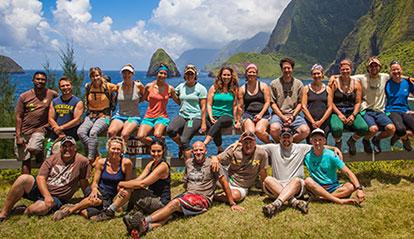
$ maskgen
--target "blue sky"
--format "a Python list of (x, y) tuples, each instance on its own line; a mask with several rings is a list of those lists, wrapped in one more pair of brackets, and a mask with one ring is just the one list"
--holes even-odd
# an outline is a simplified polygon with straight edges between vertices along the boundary
[(44, 62), (49, 59), (53, 68), (59, 69), (59, 57), (58, 53), (65, 45), (67, 41), (72, 42), (75, 50), (75, 58), (78, 65), (87, 69), (92, 66), (98, 66), (107, 70), (116, 70), (126, 63), (130, 63), (140, 70), (147, 70), (151, 55), (159, 48), (164, 48), (173, 59), (177, 59), (184, 51), (195, 48), (217, 48), (235, 39), (243, 39), (251, 37), (260, 31), (271, 32), (276, 24), (278, 18), (290, 0), (275, 1), (271, 0), (158, 0), (58, 0), (54, 1), (24, 0), (0, 0), (0, 53), (12, 58), (25, 69), (41, 69)]

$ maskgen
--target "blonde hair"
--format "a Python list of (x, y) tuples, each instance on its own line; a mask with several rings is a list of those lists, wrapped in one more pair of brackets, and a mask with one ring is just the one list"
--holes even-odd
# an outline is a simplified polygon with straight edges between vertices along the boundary
[(121, 146), (121, 153), (124, 154), (126, 150), (126, 145), (124, 140), (122, 139), (124, 138), (118, 137), (112, 137), (107, 141), (106, 146), (107, 151), (109, 151), (110, 147), (111, 147), (112, 143), (119, 143)]

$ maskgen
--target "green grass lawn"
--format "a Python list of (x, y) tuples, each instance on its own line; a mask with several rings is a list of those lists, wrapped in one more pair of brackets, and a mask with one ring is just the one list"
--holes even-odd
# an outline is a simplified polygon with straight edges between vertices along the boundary
[[(394, 162), (375, 162), (347, 164), (356, 174), (365, 188), (366, 198), (362, 208), (325, 203), (312, 202), (309, 206), (309, 214), (303, 215), (298, 211), (288, 207), (270, 219), (264, 218), (260, 208), (271, 201), (265, 197), (260, 195), (259, 189), (253, 188), (252, 192), (240, 205), (247, 209), (242, 212), (232, 212), (227, 204), (215, 203), (211, 211), (199, 216), (179, 219), (171, 222), (166, 225), (147, 234), (145, 238), (248, 238), (414, 238), (414, 161), (398, 161)], [(123, 238), (127, 238), (126, 230), (122, 220), (122, 214), (118, 214), (117, 218), (113, 220), (99, 223), (95, 223), (76, 215), (54, 223), (51, 216), (38, 217), (14, 216), (0, 224), (0, 238)], [(0, 205), (3, 205), (10, 184), (3, 180), (0, 189)], [(177, 177), (173, 177), (173, 196), (184, 190)], [(83, 193), (77, 192), (76, 197), (80, 198)], [(30, 203), (23, 200), (18, 203)]]

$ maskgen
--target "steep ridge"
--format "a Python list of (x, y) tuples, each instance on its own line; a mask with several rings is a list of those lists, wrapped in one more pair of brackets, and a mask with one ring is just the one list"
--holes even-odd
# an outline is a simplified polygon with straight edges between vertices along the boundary
[(17, 74), (23, 74), (24, 72), (23, 68), (19, 65), (12, 59), (9, 57), (2, 55), (0, 55), (0, 70), (6, 72), (6, 73)]
[(158, 68), (160, 63), (163, 62), (169, 67), (168, 77), (180, 77), (181, 75), (177, 68), (176, 64), (174, 62), (168, 54), (164, 50), (160, 48), (152, 55), (150, 63), (146, 76), (149, 77), (156, 77), (156, 71)]

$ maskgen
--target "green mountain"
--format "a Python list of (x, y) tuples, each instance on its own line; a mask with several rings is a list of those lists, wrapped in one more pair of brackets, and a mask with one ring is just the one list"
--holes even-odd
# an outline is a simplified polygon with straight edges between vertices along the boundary
[(189, 50), (183, 52), (179, 58), (176, 61), (178, 68), (183, 71), (185, 67), (185, 66), (190, 64), (195, 65), (198, 71), (202, 71), (208, 63), (215, 61), (217, 59), (219, 51), (218, 49), (203, 49), (198, 48)]
[(344, 58), (351, 58), (358, 73), (366, 72), (365, 65), (366, 60), (371, 56), (378, 56), (383, 64), (382, 71), (389, 72), (389, 63), (393, 60), (399, 60), (403, 66), (404, 74), (409, 75), (414, 74), (414, 0), (374, 0), (367, 13), (358, 20), (354, 28), (343, 42), (329, 71), (331, 73), (338, 73), (338, 68), (337, 64)]
[(19, 65), (12, 59), (9, 57), (2, 55), (0, 55), (0, 71), (3, 71), (7, 73), (18, 74), (23, 74), (24, 72), (23, 68)]
[(176, 65), (169, 55), (162, 49), (160, 48), (153, 54), (150, 63), (146, 76), (149, 77), (156, 77), (156, 70), (158, 69), (159, 65), (162, 61), (164, 63), (168, 66), (169, 70), (168, 73), (168, 77), (181, 77), (181, 75), (176, 66)]

